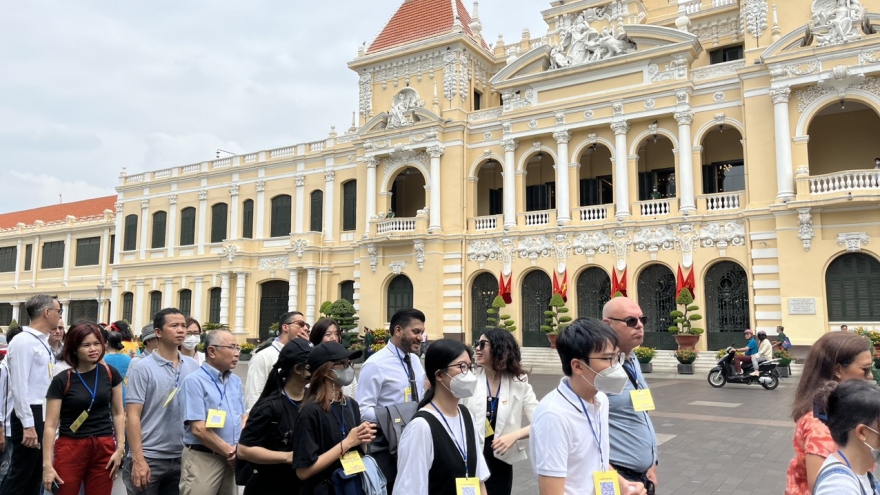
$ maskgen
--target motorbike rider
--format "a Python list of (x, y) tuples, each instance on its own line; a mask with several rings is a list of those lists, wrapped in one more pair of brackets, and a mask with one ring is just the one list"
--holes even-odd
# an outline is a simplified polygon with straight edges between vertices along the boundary
[[(757, 342), (754, 338), (754, 332), (750, 329), (745, 329), (744, 334), (747, 341), (747, 347), (734, 349), (737, 352), (744, 352), (745, 356), (737, 355), (734, 359), (737, 374), (742, 375), (742, 362), (752, 362), (752, 356), (759, 354), (759, 346)], [(756, 365), (753, 374), (757, 374), (757, 367)]]
[(751, 356), (752, 360), (753, 370), (751, 374), (753, 376), (759, 376), (759, 364), (768, 361), (772, 358), (772, 345), (768, 339), (765, 331), (761, 330), (757, 332), (757, 338), (759, 343), (758, 348), (759, 348), (758, 353)]

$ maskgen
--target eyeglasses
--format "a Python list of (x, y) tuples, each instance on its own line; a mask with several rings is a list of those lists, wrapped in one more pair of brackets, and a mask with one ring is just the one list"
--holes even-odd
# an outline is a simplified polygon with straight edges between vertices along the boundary
[(213, 345), (209, 347), (213, 347), (222, 348), (232, 349), (235, 351), (239, 351), (241, 350), (241, 346), (237, 345), (230, 345), (226, 346), (222, 345)]
[(474, 372), (479, 366), (474, 363), (460, 363), (456, 364), (450, 365), (445, 368), (458, 368), (463, 375), (469, 372)]
[(644, 316), (636, 317), (631, 316), (623, 319), (618, 318), (608, 317), (609, 320), (617, 321), (626, 323), (626, 327), (635, 328), (640, 321), (642, 325), (646, 325), (648, 322), (648, 317)]
[(487, 344), (489, 344), (489, 340), (480, 340), (474, 343), (475, 350), (476, 349), (482, 351)]
[(47, 310), (53, 311), (57, 311), (59, 316), (63, 314), (63, 309), (59, 308), (47, 308)]
[(299, 320), (293, 320), (295, 321), (286, 322), (285, 325), (295, 325), (300, 327), (304, 327), (308, 328), (310, 326), (305, 321)]
[(610, 357), (593, 357), (591, 356), (586, 359), (588, 360), (592, 360), (607, 361), (609, 364), (609, 366), (613, 366), (616, 364), (621, 364), (625, 361), (626, 357), (623, 353), (619, 353), (615, 355)]

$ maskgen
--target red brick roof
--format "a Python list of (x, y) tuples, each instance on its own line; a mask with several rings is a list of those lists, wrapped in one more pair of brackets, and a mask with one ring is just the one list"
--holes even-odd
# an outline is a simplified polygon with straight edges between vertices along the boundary
[[(405, 0), (397, 11), (378, 36), (368, 48), (367, 53), (374, 53), (391, 48), (454, 32), (456, 11), (461, 28), (461, 31), (471, 38), (476, 39), (470, 28), (471, 16), (460, 0)], [(485, 42), (481, 40), (481, 46), (488, 49)]]
[(43, 207), (15, 212), (0, 214), (0, 229), (13, 228), (19, 223), (32, 226), (38, 219), (46, 223), (63, 220), (69, 215), (79, 218), (102, 215), (105, 209), (113, 210), (118, 196), (109, 196)]

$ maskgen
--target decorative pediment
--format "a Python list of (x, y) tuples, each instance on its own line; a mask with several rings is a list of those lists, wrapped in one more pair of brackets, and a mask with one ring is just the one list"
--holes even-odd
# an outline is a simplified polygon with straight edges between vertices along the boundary
[(424, 108), (419, 105), (425, 105), (423, 101), (417, 99), (418, 95), (412, 90), (415, 95), (416, 100), (411, 100), (409, 96), (405, 97), (401, 97), (401, 93), (412, 88), (405, 88), (399, 93), (394, 98), (391, 111), (380, 113), (366, 122), (359, 132), (360, 135), (388, 130), (394, 130), (425, 123), (435, 123), (439, 121), (439, 116), (431, 111)]

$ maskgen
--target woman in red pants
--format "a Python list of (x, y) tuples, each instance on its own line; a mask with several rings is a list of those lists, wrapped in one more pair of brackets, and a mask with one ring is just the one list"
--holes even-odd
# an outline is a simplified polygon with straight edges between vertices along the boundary
[[(116, 369), (101, 362), (105, 344), (99, 327), (92, 323), (83, 323), (76, 326), (68, 333), (63, 350), (63, 358), (71, 368), (55, 376), (50, 385), (47, 395), (46, 417), (43, 441), (43, 484), (45, 489), (51, 492), (57, 483), (59, 495), (78, 495), (83, 484), (88, 495), (111, 495), (114, 478), (123, 458), (125, 420), (122, 399), (122, 377)], [(59, 436), (56, 442), (56, 430)]]

